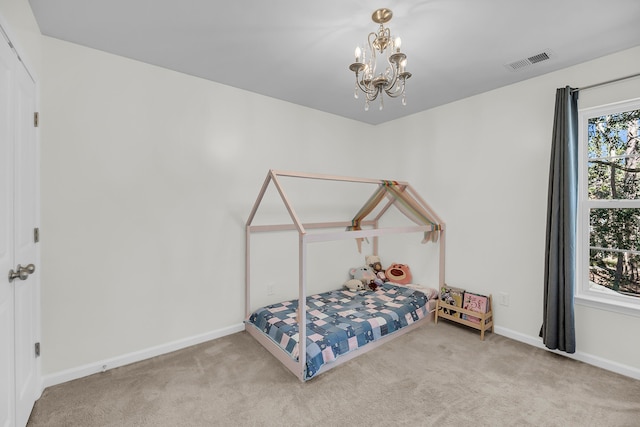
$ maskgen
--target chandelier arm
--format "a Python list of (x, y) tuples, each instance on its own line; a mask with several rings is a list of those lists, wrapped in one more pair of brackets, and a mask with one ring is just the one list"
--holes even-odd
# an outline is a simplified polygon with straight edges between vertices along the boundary
[(391, 51), (390, 53), (387, 57), (387, 62), (389, 65), (389, 67), (393, 73), (389, 82), (385, 87), (385, 92), (389, 93), (389, 91), (390, 91), (395, 87), (398, 80), (399, 72), (398, 68), (399, 66), (398, 64), (391, 61)]
[(395, 98), (399, 96), (403, 91), (404, 93), (404, 88), (406, 80), (405, 78), (400, 77), (399, 73), (394, 76), (392, 83), (385, 87), (385, 91), (390, 97)]
[(376, 89), (374, 92), (370, 93), (366, 93), (366, 98), (371, 102), (377, 99), (378, 95), (380, 94), (380, 90)]
[(363, 85), (361, 79), (360, 81), (359, 76), (357, 72), (356, 75), (356, 83), (358, 87), (364, 94), (367, 100), (372, 101), (374, 101), (378, 96), (381, 92), (381, 89), (376, 86), (374, 86), (368, 87), (367, 85)]
[(391, 98), (396, 98), (402, 95), (405, 91), (404, 80), (402, 82), (401, 88), (402, 86), (402, 90), (392, 90), (393, 86), (387, 89), (385, 87), (385, 93)]
[(369, 94), (374, 93), (378, 90), (373, 90), (373, 88), (370, 88), (365, 85), (362, 84), (362, 80), (359, 79), (359, 73), (357, 72), (355, 73), (356, 77), (356, 83), (359, 89), (368, 96)]

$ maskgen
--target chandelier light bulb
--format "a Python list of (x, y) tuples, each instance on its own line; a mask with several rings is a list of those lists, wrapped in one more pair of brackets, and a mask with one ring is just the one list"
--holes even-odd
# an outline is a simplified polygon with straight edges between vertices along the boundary
[(355, 60), (356, 62), (360, 62), (360, 57), (362, 52), (359, 46), (356, 46), (355, 51)]
[(394, 45), (396, 49), (396, 52), (400, 52), (401, 45), (402, 41), (400, 37), (396, 37), (395, 42), (394, 40)]

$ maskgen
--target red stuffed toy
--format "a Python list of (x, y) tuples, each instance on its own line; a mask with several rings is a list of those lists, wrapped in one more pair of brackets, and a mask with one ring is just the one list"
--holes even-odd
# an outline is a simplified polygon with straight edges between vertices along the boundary
[(412, 283), (412, 277), (411, 272), (409, 266), (405, 264), (394, 263), (389, 266), (385, 272), (385, 274), (388, 280), (393, 283), (404, 285)]

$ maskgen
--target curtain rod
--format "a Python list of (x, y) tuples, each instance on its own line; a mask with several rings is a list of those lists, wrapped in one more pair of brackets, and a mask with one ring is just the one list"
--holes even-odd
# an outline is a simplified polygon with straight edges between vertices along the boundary
[(618, 78), (603, 82), (586, 86), (585, 87), (572, 89), (571, 92), (578, 92), (582, 90), (586, 90), (597, 87), (613, 83), (624, 80), (633, 78), (638, 77), (640, 76), (640, 73), (635, 73), (637, 74), (634, 74)]

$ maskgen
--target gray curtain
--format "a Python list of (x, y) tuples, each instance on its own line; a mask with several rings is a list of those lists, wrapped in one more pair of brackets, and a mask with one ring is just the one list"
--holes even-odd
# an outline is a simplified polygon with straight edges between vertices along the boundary
[(547, 216), (544, 283), (544, 311), (543, 323), (540, 334), (546, 347), (571, 353), (575, 353), (575, 331), (573, 298), (576, 275), (575, 257), (576, 253), (577, 195), (578, 175), (578, 137), (577, 106), (578, 92), (568, 87), (557, 89), (551, 154)]

